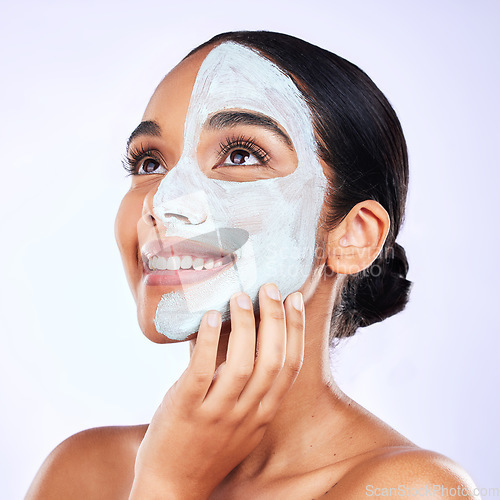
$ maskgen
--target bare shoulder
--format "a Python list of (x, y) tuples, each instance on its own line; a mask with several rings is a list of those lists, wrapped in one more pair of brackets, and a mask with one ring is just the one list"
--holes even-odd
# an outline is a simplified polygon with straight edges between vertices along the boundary
[(341, 498), (347, 500), (369, 497), (406, 496), (430, 496), (443, 499), (460, 497), (466, 499), (481, 498), (474, 494), (475, 484), (463, 468), (448, 457), (432, 451), (410, 446), (392, 447), (383, 452), (360, 463), (340, 479), (322, 498)]
[(128, 498), (134, 475), (135, 456), (141, 441), (147, 429), (147, 425), (135, 426), (114, 426), (94, 428), (82, 431), (71, 436), (58, 445), (44, 461), (33, 481), (26, 496), (26, 500), (37, 500), (59, 498), (86, 499), (90, 498), (97, 499), (101, 498), (111, 499)]

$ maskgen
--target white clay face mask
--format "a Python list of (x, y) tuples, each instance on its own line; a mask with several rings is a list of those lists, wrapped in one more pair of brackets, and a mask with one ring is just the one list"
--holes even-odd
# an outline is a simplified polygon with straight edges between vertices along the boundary
[[(310, 111), (295, 84), (275, 65), (251, 49), (232, 42), (226, 42), (216, 47), (207, 55), (200, 68), (193, 88), (184, 128), (184, 150), (177, 164), (163, 178), (153, 199), (153, 208), (156, 219), (163, 223), (159, 238), (177, 237), (197, 242), (203, 258), (204, 245), (218, 248), (225, 257), (220, 264), (221, 271), (200, 282), (182, 283), (182, 289), (164, 293), (157, 307), (155, 321), (156, 331), (174, 340), (183, 340), (198, 330), (203, 314), (212, 308), (221, 312), (223, 321), (229, 319), (229, 299), (234, 292), (243, 291), (249, 295), (256, 306), (259, 288), (267, 282), (275, 282), (284, 297), (302, 287), (312, 269), (316, 244), (316, 231), (327, 183), (317, 156)], [(296, 169), (286, 176), (245, 182), (229, 181), (209, 178), (201, 171), (197, 158), (197, 150), (202, 130), (208, 119), (216, 113), (225, 110), (245, 110), (267, 116), (279, 124), (291, 139), (298, 161)], [(210, 259), (197, 260), (198, 265), (212, 266)]]

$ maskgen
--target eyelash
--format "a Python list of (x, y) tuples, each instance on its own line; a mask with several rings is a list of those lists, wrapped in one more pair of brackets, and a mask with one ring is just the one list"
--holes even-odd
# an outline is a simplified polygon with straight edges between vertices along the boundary
[[(255, 143), (253, 139), (242, 136), (230, 137), (226, 138), (224, 142), (219, 143), (218, 162), (223, 160), (233, 151), (240, 149), (245, 150), (254, 156), (264, 167), (271, 159), (268, 153)], [(144, 148), (142, 144), (128, 150), (122, 161), (123, 168), (129, 173), (126, 175), (142, 175), (137, 173), (141, 163), (148, 158), (153, 159), (164, 165), (165, 161), (158, 151), (150, 148)]]
[(129, 173), (126, 175), (142, 175), (138, 173), (141, 162), (148, 158), (154, 159), (163, 165), (165, 165), (165, 162), (161, 154), (156, 150), (149, 148), (144, 148), (142, 144), (140, 146), (134, 147), (129, 149), (123, 159), (122, 162), (123, 168)]
[(228, 138), (223, 142), (219, 143), (218, 161), (222, 161), (233, 151), (240, 149), (245, 150), (256, 157), (261, 164), (266, 165), (271, 159), (268, 153), (255, 143), (253, 139), (242, 136), (238, 136), (236, 137)]

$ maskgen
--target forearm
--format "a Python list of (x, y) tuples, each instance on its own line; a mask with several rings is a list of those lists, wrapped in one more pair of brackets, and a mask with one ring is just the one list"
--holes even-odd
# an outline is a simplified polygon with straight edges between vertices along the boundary
[(142, 477), (136, 475), (132, 487), (129, 498), (129, 500), (208, 500), (209, 496), (209, 493), (203, 493), (197, 488), (190, 488), (190, 492), (185, 489), (181, 489), (170, 483), (149, 478)]

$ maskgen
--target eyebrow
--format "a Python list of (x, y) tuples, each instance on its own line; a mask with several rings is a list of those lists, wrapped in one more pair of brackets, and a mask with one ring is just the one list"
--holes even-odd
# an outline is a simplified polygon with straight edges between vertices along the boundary
[(238, 125), (246, 125), (263, 127), (271, 132), (281, 139), (291, 149), (293, 149), (292, 141), (286, 133), (278, 126), (277, 122), (266, 116), (258, 113), (254, 113), (246, 111), (221, 111), (212, 115), (206, 123), (204, 127), (217, 130), (234, 127)]
[(132, 133), (127, 141), (127, 146), (126, 144), (127, 151), (131, 143), (136, 137), (144, 135), (148, 136), (159, 137), (161, 136), (161, 128), (157, 122), (149, 120), (147, 121), (142, 121), (136, 128)]

